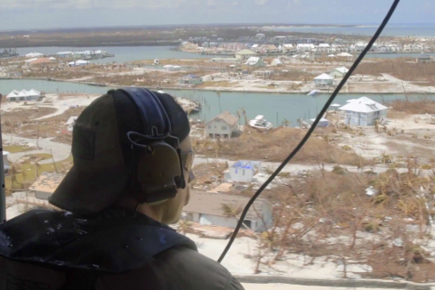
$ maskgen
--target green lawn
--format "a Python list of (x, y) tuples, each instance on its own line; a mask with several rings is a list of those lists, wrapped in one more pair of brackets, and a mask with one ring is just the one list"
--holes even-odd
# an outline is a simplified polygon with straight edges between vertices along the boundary
[(31, 147), (15, 145), (7, 145), (9, 146), (4, 146), (3, 150), (12, 153), (16, 153), (28, 151), (33, 150), (33, 148)]

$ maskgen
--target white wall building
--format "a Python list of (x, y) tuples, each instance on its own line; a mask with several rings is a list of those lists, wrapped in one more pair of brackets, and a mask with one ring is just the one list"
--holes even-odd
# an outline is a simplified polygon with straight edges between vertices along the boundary
[(334, 77), (328, 74), (324, 73), (325, 74), (320, 75), (315, 78), (314, 77), (314, 82), (317, 87), (328, 86), (334, 85), (333, 84)]
[[(224, 214), (222, 207), (223, 205), (227, 205), (235, 207), (244, 207), (250, 199), (247, 197), (230, 195), (219, 193), (197, 192), (199, 191), (192, 190), (190, 194), (191, 196), (190, 201), (186, 207), (182, 210), (186, 213), (184, 219), (198, 223), (202, 225), (211, 225), (231, 228), (235, 228), (238, 220), (235, 218), (227, 218)], [(272, 204), (266, 199), (259, 198), (254, 203), (248, 213), (244, 221), (244, 223), (247, 227), (256, 232), (261, 232), (266, 230), (273, 225), (273, 211)]]
[(360, 99), (350, 101), (345, 105), (338, 109), (344, 112), (344, 120), (345, 124), (357, 126), (371, 126), (375, 125), (375, 120), (381, 120), (386, 119), (387, 115), (387, 107), (370, 99), (366, 97), (361, 97)]
[(345, 67), (338, 67), (340, 68), (336, 68), (330, 72), (329, 71), (329, 75), (333, 76), (335, 78), (342, 78), (347, 74), (349, 70)]
[(41, 96), (41, 92), (40, 92), (36, 90), (32, 89), (28, 91), (23, 89), (22, 91), (13, 90), (13, 91), (6, 96), (6, 99), (11, 102), (28, 101), (33, 101), (38, 100)]
[(238, 118), (226, 111), (217, 116), (209, 122), (205, 124), (205, 131), (207, 137), (212, 139), (223, 138), (221, 139), (231, 138), (234, 134), (234, 133), (238, 131)]
[(255, 174), (257, 173), (261, 166), (261, 162), (255, 161), (241, 160), (237, 162), (232, 166), (231, 166), (225, 174), (225, 179), (229, 181), (247, 183), (251, 183)]

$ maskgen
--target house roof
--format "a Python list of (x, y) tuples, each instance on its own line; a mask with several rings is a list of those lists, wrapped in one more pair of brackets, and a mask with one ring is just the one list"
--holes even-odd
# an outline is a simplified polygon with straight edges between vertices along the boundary
[(238, 118), (234, 116), (230, 113), (228, 111), (224, 111), (224, 112), (218, 115), (214, 118), (211, 121), (207, 122), (207, 124), (217, 119), (220, 119), (227, 123), (228, 125), (232, 126), (238, 123)]
[(339, 110), (344, 111), (350, 111), (355, 112), (368, 113), (382, 110), (386, 110), (389, 109), (385, 106), (372, 100), (366, 97), (362, 97), (360, 98), (352, 101), (347, 103), (347, 104), (340, 108), (339, 109)]
[(316, 77), (315, 80), (331, 80), (335, 78), (333, 77), (328, 74), (324, 73), (325, 74), (322, 74)]
[(337, 56), (342, 57), (353, 57), (353, 55), (345, 52), (337, 54)]
[(34, 191), (53, 193), (65, 176), (64, 174), (55, 173), (51, 172), (43, 172), (29, 188), (29, 190)]
[(253, 65), (257, 64), (260, 60), (260, 57), (250, 57), (246, 62), (245, 64), (248, 65)]
[[(191, 190), (189, 203), (184, 207), (183, 211), (192, 213), (196, 213), (212, 215), (224, 217), (225, 215), (222, 209), (222, 205), (230, 205), (243, 208), (248, 203), (249, 199), (248, 197), (224, 194), (222, 193), (216, 193), (202, 192), (194, 190)], [(265, 199), (260, 198), (256, 200), (251, 208), (248, 212), (247, 217), (253, 219), (257, 219), (256, 209), (259, 214), (264, 205), (271, 206), (269, 201)]]
[(340, 68), (335, 68), (335, 70), (343, 74), (345, 74), (350, 70), (345, 67), (338, 67)]
[(236, 55), (256, 55), (256, 52), (253, 51), (248, 49), (246, 49), (236, 52)]

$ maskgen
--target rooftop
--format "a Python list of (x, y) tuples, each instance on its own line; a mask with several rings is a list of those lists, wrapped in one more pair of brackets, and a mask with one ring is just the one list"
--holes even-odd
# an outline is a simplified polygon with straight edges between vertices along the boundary
[(358, 99), (350, 101), (349, 103), (338, 109), (344, 111), (350, 111), (364, 113), (368, 113), (382, 110), (386, 110), (389, 109), (385, 106), (381, 104), (376, 102), (371, 99), (364, 96)]
[[(191, 190), (190, 199), (188, 205), (184, 207), (183, 211), (187, 212), (205, 214), (219, 216), (225, 216), (222, 209), (222, 205), (230, 205), (243, 208), (245, 207), (249, 200), (249, 197), (240, 196), (218, 193), (200, 192), (202, 191)], [(258, 198), (254, 203), (248, 213), (247, 218), (257, 218), (256, 209), (259, 213), (264, 204), (271, 204), (267, 199)]]
[(239, 119), (227, 111), (224, 111), (224, 112), (218, 115), (210, 121), (207, 123), (209, 123), (217, 119), (220, 119), (227, 123), (228, 125), (232, 126), (236, 124), (237, 124), (238, 120)]

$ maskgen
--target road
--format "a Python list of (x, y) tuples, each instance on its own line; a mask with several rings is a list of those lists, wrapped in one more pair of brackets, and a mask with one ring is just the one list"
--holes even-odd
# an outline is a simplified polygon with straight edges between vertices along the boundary
[[(8, 157), (9, 162), (15, 162), (22, 157), (26, 155), (34, 154), (39, 153), (45, 153), (52, 154), (55, 162), (66, 160), (70, 156), (71, 152), (71, 146), (69, 145), (51, 141), (50, 139), (45, 139), (39, 138), (39, 146), (40, 150), (35, 150), (9, 154)], [(13, 136), (12, 139), (12, 143), (17, 144), (29, 144), (36, 147), (37, 141), (36, 139), (25, 138), (23, 137)], [(38, 163), (43, 164), (50, 164), (54, 161), (51, 159), (45, 159)], [(7, 134), (3, 134), (3, 139), (10, 141), (11, 139), (11, 135)]]

